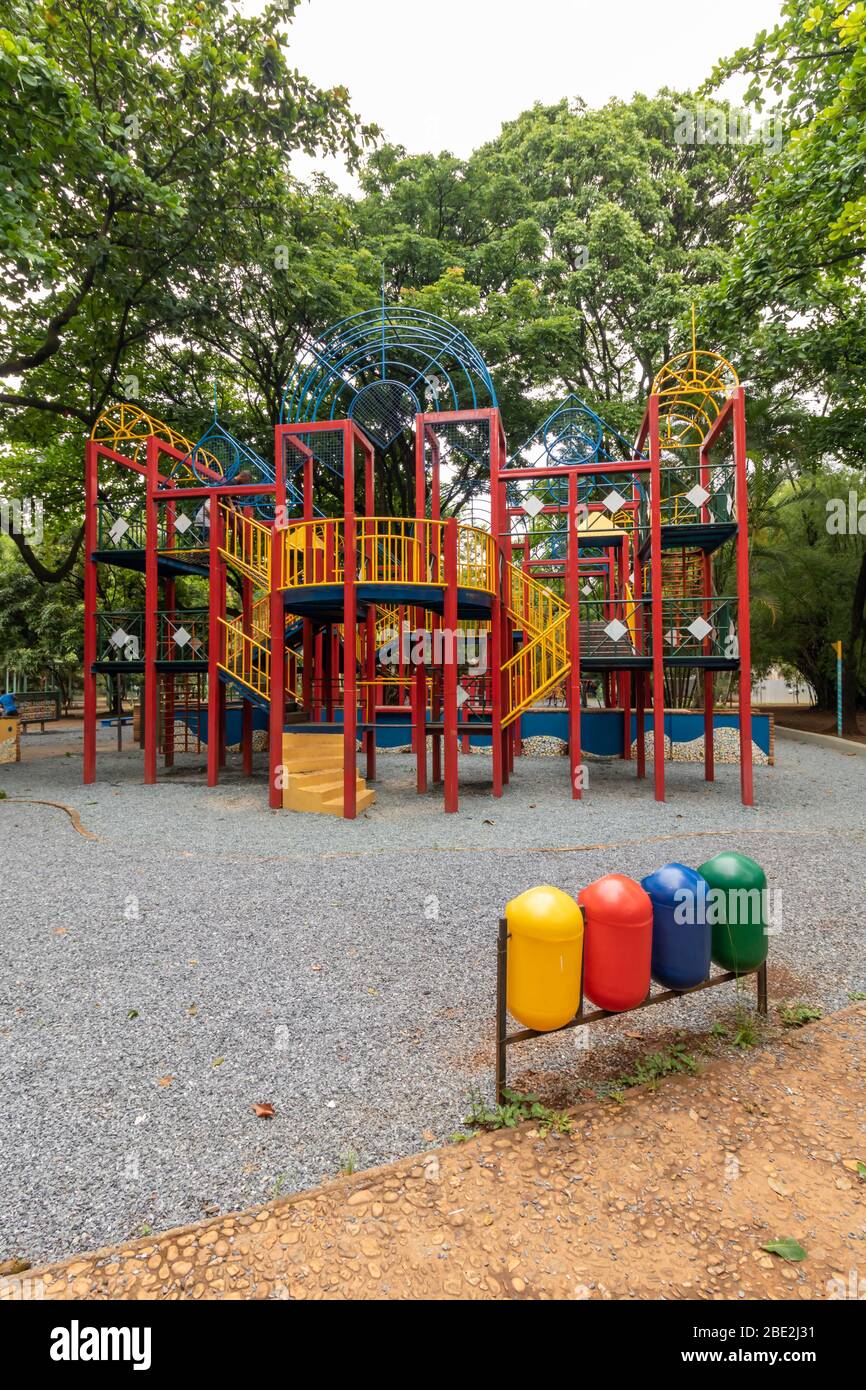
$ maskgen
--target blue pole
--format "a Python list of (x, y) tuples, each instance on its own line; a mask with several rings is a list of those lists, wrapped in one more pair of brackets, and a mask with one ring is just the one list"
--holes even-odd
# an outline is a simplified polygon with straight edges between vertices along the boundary
[(843, 725), (842, 710), (842, 643), (838, 642), (836, 645), (837, 663), (836, 661), (837, 681), (837, 735), (841, 738)]

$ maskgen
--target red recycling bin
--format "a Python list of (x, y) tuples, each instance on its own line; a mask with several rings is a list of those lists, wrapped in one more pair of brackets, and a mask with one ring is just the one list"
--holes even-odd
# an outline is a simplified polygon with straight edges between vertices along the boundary
[(651, 899), (639, 883), (623, 874), (608, 874), (579, 892), (578, 901), (584, 913), (584, 994), (597, 1007), (612, 1011), (627, 1011), (644, 1001), (650, 989), (653, 911)]

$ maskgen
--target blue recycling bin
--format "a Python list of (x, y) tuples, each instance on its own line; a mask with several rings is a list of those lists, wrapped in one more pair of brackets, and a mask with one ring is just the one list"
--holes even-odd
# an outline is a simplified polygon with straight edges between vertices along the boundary
[(707, 979), (710, 972), (712, 927), (707, 918), (708, 885), (698, 872), (674, 861), (642, 879), (642, 886), (651, 899), (653, 912), (651, 971), (653, 979), (666, 988), (680, 990), (691, 988)]

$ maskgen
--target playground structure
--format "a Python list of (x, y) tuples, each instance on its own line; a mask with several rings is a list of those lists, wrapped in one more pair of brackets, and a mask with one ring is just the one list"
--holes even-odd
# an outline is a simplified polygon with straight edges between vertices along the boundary
[[(731, 671), (738, 681), (741, 794), (745, 805), (753, 801), (745, 399), (732, 366), (693, 344), (657, 373), (634, 445), (572, 396), (509, 458), (493, 381), (477, 350), (456, 328), (431, 314), (386, 305), (336, 324), (299, 359), (283, 397), (271, 462), (233, 436), (217, 417), (195, 444), (134, 405), (115, 406), (100, 418), (85, 449), (85, 782), (96, 779), (97, 678), (143, 676), (144, 781), (155, 783), (159, 754), (172, 766), (178, 723), (207, 749), (208, 785), (217, 784), (234, 720), (244, 774), (252, 775), (254, 730), (267, 731), (270, 806), (354, 816), (373, 802), (377, 747), (385, 731), (404, 730), (416, 757), (418, 793), (442, 782), (446, 812), (457, 811), (459, 752), (489, 744), (493, 796), (503, 795), (527, 729), (545, 700), (561, 700), (572, 798), (583, 796), (582, 734), (596, 712), (584, 706), (587, 683), (601, 684), (603, 708), (621, 724), (621, 753), (644, 779), (650, 737), (655, 798), (665, 798), (665, 674), (680, 668), (696, 672), (703, 685), (704, 776), (714, 780), (714, 678)], [(132, 612), (99, 609), (98, 568), (116, 565), (143, 574), (143, 605)], [(376, 462), (396, 447), (407, 460), (407, 515), (385, 514)], [(474, 496), (451, 516), (442, 496), (461, 474), (475, 478)], [(732, 554), (730, 594), (716, 593), (714, 560), (725, 546)], [(183, 606), (178, 586), (206, 590), (206, 601)], [(336, 516), (320, 507), (338, 497)], [(365, 776), (356, 770), (359, 739)]]

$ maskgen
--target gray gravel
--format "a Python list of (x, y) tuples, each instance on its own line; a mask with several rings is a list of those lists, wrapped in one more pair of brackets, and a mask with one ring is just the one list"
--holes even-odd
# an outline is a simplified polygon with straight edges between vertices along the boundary
[[(726, 846), (754, 855), (782, 895), (782, 931), (771, 940), (771, 990), (833, 1009), (866, 986), (863, 904), (866, 885), (866, 762), (802, 744), (779, 747), (780, 766), (755, 769), (757, 808), (739, 806), (737, 768), (719, 767), (715, 785), (706, 787), (694, 765), (668, 768), (669, 801), (660, 807), (627, 764), (593, 765), (584, 802), (570, 802), (565, 759), (523, 759), (501, 802), (489, 796), (489, 759), (461, 758), (461, 810), (446, 818), (437, 792), (417, 798), (411, 757), (380, 754), (379, 801), (357, 822), (269, 812), (262, 778), (249, 785), (233, 770), (218, 790), (204, 787), (201, 758), (181, 758), (173, 776), (152, 789), (140, 785), (140, 753), (100, 753), (100, 783), (82, 788), (76, 743), (58, 739), (58, 755), (0, 768), (0, 786), (9, 796), (50, 799), (74, 806), (97, 841), (82, 839), (61, 810), (0, 801), (6, 918), (0, 949), (0, 1260), (15, 1255), (40, 1261), (266, 1199), (332, 1177), (350, 1146), (365, 1167), (423, 1148), (427, 1132), (442, 1140), (460, 1125), (471, 1085), (491, 1096), (495, 921), (508, 897), (545, 880), (571, 891), (614, 869), (639, 877), (671, 858), (697, 864)], [(641, 1056), (677, 1028), (701, 1033), (736, 1002), (732, 986), (590, 1029), (594, 1066), (617, 1068), (624, 1044)], [(582, 1059), (568, 1034), (511, 1050), (513, 1077), (533, 1071), (579, 1081)], [(258, 1121), (250, 1108), (257, 1100), (273, 1103), (275, 1118)]]

